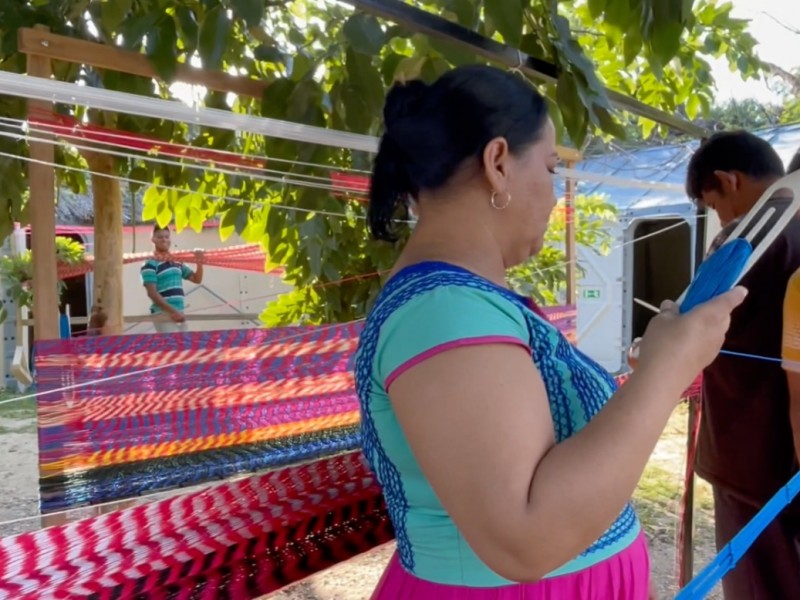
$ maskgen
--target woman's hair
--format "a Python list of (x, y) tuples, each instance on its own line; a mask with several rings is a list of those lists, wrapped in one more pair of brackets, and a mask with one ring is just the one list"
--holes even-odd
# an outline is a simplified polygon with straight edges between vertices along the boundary
[(505, 138), (512, 153), (518, 154), (539, 139), (548, 115), (545, 100), (533, 87), (516, 74), (485, 66), (475, 65), (455, 68), (430, 85), (418, 80), (394, 85), (387, 94), (384, 109), (384, 131), (373, 167), (368, 212), (368, 226), (374, 239), (393, 241), (397, 239), (392, 223), (401, 208), (407, 208), (408, 197), (417, 199), (421, 190), (434, 190), (444, 185), (466, 159), (474, 159), (479, 166), (485, 146), (496, 137)]

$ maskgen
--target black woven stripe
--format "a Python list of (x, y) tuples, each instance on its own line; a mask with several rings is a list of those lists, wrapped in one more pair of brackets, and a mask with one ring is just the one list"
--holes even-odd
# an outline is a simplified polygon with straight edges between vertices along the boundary
[(184, 454), (176, 456), (102, 467), (79, 473), (75, 476), (61, 475), (40, 479), (42, 513), (69, 508), (134, 497), (149, 492), (189, 486), (227, 478), (237, 474), (282, 467), (305, 460), (325, 458), (344, 451), (357, 450), (360, 446), (359, 424), (325, 430), (319, 433), (290, 436), (269, 441)]

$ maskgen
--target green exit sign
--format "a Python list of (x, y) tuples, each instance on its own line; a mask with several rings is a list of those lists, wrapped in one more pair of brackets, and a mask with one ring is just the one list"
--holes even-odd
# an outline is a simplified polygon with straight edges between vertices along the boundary
[(598, 289), (584, 289), (582, 295), (584, 299), (599, 299), (601, 296), (601, 291)]

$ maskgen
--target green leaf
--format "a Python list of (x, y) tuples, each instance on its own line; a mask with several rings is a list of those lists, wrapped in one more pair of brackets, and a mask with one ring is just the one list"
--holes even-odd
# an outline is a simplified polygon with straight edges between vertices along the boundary
[(202, 212), (195, 207), (190, 205), (189, 214), (189, 227), (197, 233), (199, 233), (202, 231), (205, 219)]
[(116, 32), (120, 24), (124, 21), (132, 6), (133, 0), (114, 0), (101, 3), (101, 22), (104, 28), (110, 33)]
[(312, 79), (305, 79), (296, 86), (288, 99), (288, 109), (286, 113), (286, 117), (289, 121), (296, 122), (307, 122), (309, 111), (318, 106), (322, 99), (322, 91), (318, 83)]
[(291, 71), (291, 79), (294, 81), (299, 81), (304, 77), (313, 72), (314, 63), (309, 56), (301, 52), (292, 56)]
[(639, 20), (641, 0), (605, 0), (604, 21), (616, 27), (621, 31), (627, 32)]
[(480, 9), (480, 5), (481, 3), (474, 0), (453, 0), (453, 9), (460, 24), (470, 29), (475, 29), (479, 23)]
[(594, 19), (598, 19), (602, 15), (606, 8), (607, 0), (588, 0), (588, 7), (590, 14)]
[(563, 70), (558, 79), (556, 91), (556, 100), (560, 110), (563, 119), (564, 125), (571, 139), (576, 145), (580, 146), (584, 138), (585, 134), (587, 111), (580, 99), (575, 76)]
[(143, 210), (142, 217), (144, 221), (151, 221), (157, 218), (158, 208), (162, 198), (160, 189), (154, 186), (150, 186), (145, 192), (143, 196)]
[(201, 24), (199, 35), (199, 52), (204, 69), (217, 70), (222, 67), (222, 58), (229, 40), (232, 24), (221, 5), (215, 5), (205, 16)]
[(378, 54), (385, 43), (385, 35), (377, 19), (371, 15), (364, 13), (356, 13), (347, 20), (342, 29), (343, 34), (353, 49), (357, 52), (369, 55), (373, 55)]
[(694, 120), (697, 116), (701, 108), (700, 96), (697, 94), (690, 95), (686, 104), (686, 108), (687, 114), (690, 120)]
[(289, 106), (288, 101), (296, 85), (292, 80), (285, 78), (280, 78), (271, 83), (265, 92), (261, 106), (261, 116), (269, 118), (283, 119)]
[(158, 23), (155, 29), (148, 34), (146, 49), (148, 57), (153, 64), (160, 78), (169, 83), (173, 81), (177, 70), (177, 34), (174, 20), (166, 15)]
[(615, 121), (610, 112), (605, 108), (594, 104), (591, 109), (590, 116), (593, 116), (592, 120), (596, 122), (602, 130), (620, 140), (623, 140), (627, 137), (624, 129), (619, 123)]
[(178, 3), (175, 8), (175, 19), (177, 23), (179, 33), (185, 49), (188, 54), (194, 53), (198, 45), (199, 29), (194, 11), (183, 3)]
[(151, 32), (162, 15), (157, 12), (153, 11), (137, 15), (123, 21), (120, 27), (120, 32), (122, 36), (123, 47), (129, 49), (136, 49), (141, 47), (141, 43), (144, 36)]
[(223, 216), (220, 222), (219, 229), (221, 241), (226, 241), (235, 232), (236, 218), (236, 213), (232, 210), (228, 210)]
[(276, 63), (284, 63), (287, 57), (275, 45), (269, 44), (262, 44), (254, 49), (254, 57), (260, 61)]
[(265, 4), (263, 0), (230, 0), (235, 13), (243, 19), (248, 27), (255, 27), (259, 25), (264, 15)]
[(469, 64), (475, 62), (475, 54), (457, 44), (435, 38), (430, 39), (431, 49), (440, 54), (450, 63), (455, 66)]
[(643, 36), (652, 54), (661, 65), (665, 65), (676, 56), (680, 48), (682, 35), (685, 23), (682, 12), (683, 6), (683, 0), (648, 0), (645, 6), (646, 16), (643, 31)]
[(383, 107), (384, 93), (383, 83), (378, 69), (374, 66), (370, 57), (356, 52), (352, 48), (348, 48), (346, 55), (346, 70), (353, 90), (362, 95), (364, 104), (369, 112), (368, 117), (372, 119), (378, 116)]
[(640, 33), (635, 29), (628, 32), (628, 34), (624, 36), (623, 43), (623, 50), (624, 66), (629, 66), (638, 56), (642, 48), (642, 39)]
[(163, 200), (157, 205), (156, 223), (161, 227), (167, 227), (172, 220), (173, 212), (168, 202)]
[(491, 20), (508, 45), (517, 48), (519, 47), (521, 41), (523, 18), (523, 8), (521, 0), (485, 0), (484, 4), (484, 8), (487, 18)]
[(419, 78), (423, 68), (429, 57), (423, 56), (416, 56), (414, 57), (408, 57), (400, 61), (394, 73), (393, 78), (394, 81), (400, 81), (404, 82), (413, 80)]

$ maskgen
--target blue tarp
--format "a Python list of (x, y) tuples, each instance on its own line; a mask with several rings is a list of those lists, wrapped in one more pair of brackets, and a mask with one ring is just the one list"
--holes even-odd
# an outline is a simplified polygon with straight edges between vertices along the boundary
[[(575, 167), (577, 170), (627, 179), (671, 183), (684, 186), (687, 163), (700, 142), (695, 141), (688, 143), (635, 149), (587, 157)], [(578, 194), (603, 194), (620, 209), (634, 212), (645, 211), (649, 212), (664, 208), (685, 210), (692, 205), (684, 193), (661, 190), (647, 190), (586, 181), (578, 181)], [(787, 165), (800, 146), (800, 124), (764, 129), (754, 132), (772, 145)], [(558, 193), (563, 194), (563, 179), (557, 182)]]

